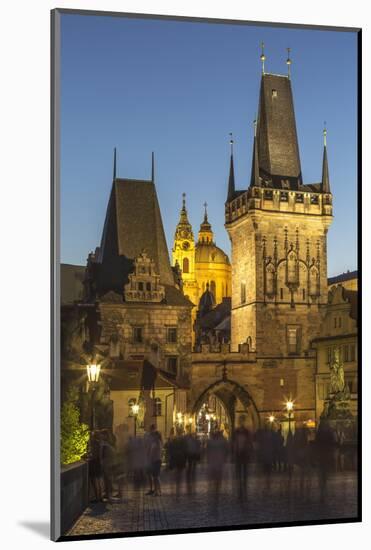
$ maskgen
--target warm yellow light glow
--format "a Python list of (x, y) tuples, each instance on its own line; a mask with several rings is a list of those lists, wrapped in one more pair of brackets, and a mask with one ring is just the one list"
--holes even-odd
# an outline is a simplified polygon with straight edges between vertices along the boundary
[(286, 408), (288, 412), (292, 411), (294, 406), (294, 404), (292, 400), (288, 400), (286, 403)]
[(193, 422), (193, 418), (189, 418), (188, 423), (189, 421), (189, 423), (191, 426)]
[(275, 419), (274, 415), (270, 415), (268, 419), (270, 420), (268, 421), (272, 423), (276, 420)]
[(139, 405), (135, 403), (136, 404), (133, 404), (131, 408), (132, 408), (132, 411), (134, 415), (137, 415), (139, 411)]
[(99, 380), (101, 366), (100, 365), (92, 364), (88, 364), (87, 367), (87, 374), (89, 382), (98, 382)]
[(206, 414), (205, 416), (206, 420), (208, 420), (209, 421), (211, 417), (210, 418), (210, 414)]

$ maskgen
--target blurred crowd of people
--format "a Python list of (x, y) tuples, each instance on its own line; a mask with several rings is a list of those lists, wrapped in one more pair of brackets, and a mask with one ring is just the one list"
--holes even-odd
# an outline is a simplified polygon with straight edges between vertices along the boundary
[(339, 467), (339, 443), (334, 431), (326, 421), (321, 422), (317, 431), (309, 431), (305, 425), (298, 424), (284, 436), (280, 428), (274, 429), (271, 424), (253, 433), (246, 427), (246, 417), (242, 414), (230, 440), (226, 438), (222, 430), (217, 427), (206, 437), (200, 437), (189, 427), (184, 431), (183, 427), (172, 428), (166, 443), (154, 425), (143, 435), (135, 437), (129, 434), (128, 426), (124, 424), (118, 427), (114, 435), (108, 430), (94, 431), (91, 436), (89, 459), (89, 475), (95, 501), (116, 501), (125, 497), (125, 489), (129, 484), (146, 489), (146, 495), (161, 496), (161, 469), (166, 468), (170, 490), (177, 500), (182, 493), (193, 494), (197, 489), (197, 474), (200, 462), (206, 465), (206, 478), (211, 499), (217, 507), (226, 475), (225, 468), (228, 462), (232, 462), (236, 492), (241, 499), (246, 499), (249, 476), (252, 470), (261, 477), (262, 490), (269, 490), (272, 476), (281, 472), (289, 487), (294, 473), (303, 497), (309, 489), (313, 478), (317, 477), (321, 500), (325, 500), (328, 475)]

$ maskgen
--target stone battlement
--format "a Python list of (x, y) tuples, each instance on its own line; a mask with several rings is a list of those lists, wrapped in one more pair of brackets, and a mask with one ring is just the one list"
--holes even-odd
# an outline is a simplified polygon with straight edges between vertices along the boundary
[(270, 211), (322, 216), (332, 216), (332, 194), (323, 193), (303, 190), (286, 190), (269, 188), (253, 187), (239, 195), (231, 201), (226, 203), (225, 212), (225, 220), (227, 224), (235, 221), (244, 215), (249, 211), (256, 209)]

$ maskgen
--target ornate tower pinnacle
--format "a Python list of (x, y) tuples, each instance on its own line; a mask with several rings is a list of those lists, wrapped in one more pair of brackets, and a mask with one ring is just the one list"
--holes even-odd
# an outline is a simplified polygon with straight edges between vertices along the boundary
[(234, 142), (233, 137), (231, 132), (230, 135), (230, 144), (231, 148), (230, 161), (230, 167), (229, 176), (228, 187), (227, 202), (231, 201), (234, 197), (235, 193), (235, 183), (234, 170), (233, 149)]
[(288, 56), (286, 62), (288, 69), (288, 77), (290, 80), (291, 74), (291, 68), (292, 60), (290, 58), (290, 54), (291, 48), (288, 47), (287, 50)]
[(325, 193), (331, 193), (330, 187), (329, 172), (328, 166), (327, 151), (327, 135), (326, 122), (325, 124), (323, 132), (324, 146), (323, 154), (322, 177), (322, 192)]
[(114, 154), (113, 171), (113, 181), (117, 180), (116, 179), (116, 161), (117, 157), (116, 152), (116, 146), (114, 149)]
[(264, 53), (264, 42), (261, 42), (261, 52), (260, 59), (262, 63), (262, 73), (264, 76), (265, 72), (265, 63), (266, 57)]
[(260, 186), (259, 171), (259, 159), (258, 155), (257, 134), (257, 123), (256, 116), (253, 122), (254, 126), (254, 138), (253, 153), (251, 173), (250, 186)]

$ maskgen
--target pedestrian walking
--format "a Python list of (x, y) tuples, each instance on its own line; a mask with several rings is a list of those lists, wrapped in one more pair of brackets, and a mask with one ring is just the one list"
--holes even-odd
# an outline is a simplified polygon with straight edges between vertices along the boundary
[(105, 493), (105, 498), (110, 501), (112, 500), (113, 492), (113, 481), (115, 458), (115, 453), (114, 442), (108, 430), (103, 430), (101, 438), (100, 454), (102, 467), (103, 478)]
[(90, 438), (89, 463), (89, 479), (93, 489), (94, 495), (94, 501), (98, 502), (102, 501), (102, 488), (101, 484), (102, 476), (102, 469), (100, 453), (100, 435), (98, 431), (92, 432)]
[(207, 444), (207, 450), (206, 448), (209, 480), (209, 487), (210, 489), (214, 513), (218, 516), (219, 508), (219, 500), (223, 478), (224, 468), (228, 454), (228, 443), (220, 430), (217, 430), (211, 434)]
[(251, 459), (253, 450), (252, 437), (249, 431), (246, 427), (246, 415), (241, 415), (239, 419), (239, 424), (234, 433), (232, 444), (234, 463), (235, 461), (236, 477), (239, 497), (242, 498), (246, 497), (247, 487), (248, 466)]
[(186, 476), (187, 490), (188, 494), (192, 494), (195, 490), (196, 478), (196, 466), (200, 459), (201, 455), (201, 445), (195, 433), (192, 433), (191, 425), (187, 427), (187, 432), (184, 438), (185, 442), (186, 460)]
[(162, 450), (163, 446), (161, 434), (157, 430), (153, 430), (152, 435), (149, 451), (150, 477), (151, 477), (150, 486), (150, 494), (153, 494), (155, 496), (160, 496), (161, 494), (160, 476), (161, 464)]

